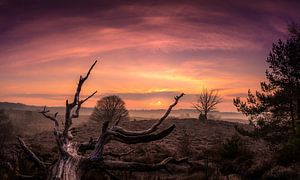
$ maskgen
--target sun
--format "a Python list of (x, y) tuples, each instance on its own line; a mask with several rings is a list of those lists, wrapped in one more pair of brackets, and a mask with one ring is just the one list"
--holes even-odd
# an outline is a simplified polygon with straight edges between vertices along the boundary
[(161, 101), (159, 101), (155, 104), (160, 105), (162, 104)]
[(162, 105), (163, 104), (161, 100), (157, 100), (159, 101), (155, 101), (151, 103), (150, 102), (150, 106), (154, 107), (158, 107)]

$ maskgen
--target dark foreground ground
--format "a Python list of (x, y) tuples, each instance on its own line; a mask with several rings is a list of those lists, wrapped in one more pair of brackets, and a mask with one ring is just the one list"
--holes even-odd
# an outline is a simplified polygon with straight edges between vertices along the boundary
[[(112, 142), (106, 146), (105, 151), (120, 154), (132, 150), (131, 153), (120, 158), (122, 161), (131, 161), (147, 163), (157, 163), (167, 157), (172, 156), (177, 158), (188, 157), (190, 164), (174, 165), (169, 165), (167, 170), (163, 170), (155, 172), (140, 173), (132, 172), (111, 172), (121, 179), (299, 179), (300, 168), (299, 163), (295, 163), (284, 165), (277, 164), (276, 156), (273, 152), (276, 146), (270, 145), (262, 140), (256, 140), (236, 135), (234, 125), (238, 125), (245, 128), (250, 129), (249, 125), (220, 121), (209, 120), (205, 122), (201, 122), (195, 119), (169, 119), (162, 124), (162, 128), (173, 124), (177, 125), (175, 129), (170, 135), (163, 139), (155, 142), (133, 145), (127, 145), (117, 142)], [(19, 133), (36, 154), (44, 161), (52, 163), (56, 157), (56, 149), (52, 131), (51, 130), (51, 122), (47, 125), (33, 128), (34, 125), (39, 126), (37, 122), (32, 124), (28, 123), (19, 128)], [(101, 124), (90, 121), (85, 121), (82, 123), (75, 123), (75, 139), (79, 142), (86, 142), (92, 137), (96, 138), (100, 135)], [(120, 126), (132, 130), (141, 130), (151, 126), (154, 120), (144, 120), (140, 121), (121, 122)], [(11, 141), (5, 153), (8, 154), (18, 153), (22, 156), (15, 141)], [(86, 179), (105, 179), (101, 172), (92, 171), (83, 178)], [(25, 157), (23, 157), (23, 162), (18, 164), (24, 165), (19, 170), (26, 174), (35, 173), (32, 167), (24, 162)], [(34, 115), (35, 119), (42, 118), (38, 115)], [(2, 175), (5, 172), (1, 171)]]

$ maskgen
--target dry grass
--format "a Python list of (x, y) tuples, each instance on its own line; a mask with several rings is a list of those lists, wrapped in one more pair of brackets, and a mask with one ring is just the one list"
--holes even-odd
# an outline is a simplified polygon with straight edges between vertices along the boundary
[[(105, 147), (105, 151), (120, 152), (126, 152), (132, 148), (133, 152), (121, 158), (124, 161), (132, 161), (148, 163), (156, 163), (169, 156), (181, 157), (188, 156), (193, 166), (184, 165), (180, 166), (170, 165), (167, 167), (174, 173), (171, 174), (166, 171), (151, 172), (147, 173), (123, 172), (112, 172), (122, 179), (204, 179), (208, 178), (213, 179), (238, 179), (242, 176), (246, 176), (256, 178), (264, 176), (267, 177), (274, 176), (282, 177), (282, 174), (287, 174), (294, 177), (293, 172), (299, 169), (299, 164), (290, 170), (281, 168), (282, 173), (274, 175), (275, 170), (270, 166), (274, 164), (270, 150), (264, 141), (255, 141), (243, 138), (246, 148), (250, 149), (256, 154), (250, 159), (244, 159), (243, 161), (239, 158), (228, 160), (221, 158), (218, 149), (226, 140), (235, 134), (234, 123), (221, 121), (213, 121), (199, 122), (197, 119), (169, 119), (164, 122), (161, 128), (167, 127), (171, 124), (175, 124), (176, 128), (170, 135), (163, 139), (158, 141), (149, 143), (132, 145), (127, 145), (117, 142), (111, 142)], [(52, 131), (53, 125), (36, 112), (31, 113), (25, 112), (19, 112), (11, 116), (14, 125), (21, 129), (21, 134), (26, 142), (41, 159), (48, 162), (53, 162), (56, 158), (56, 149)], [(79, 142), (83, 142), (87, 141), (92, 137), (96, 137), (100, 135), (101, 123), (92, 122), (88, 120), (88, 116), (83, 116), (79, 119), (74, 121), (74, 126), (76, 131), (75, 140)], [(140, 121), (121, 122), (120, 125), (127, 129), (134, 130), (141, 130), (149, 127), (153, 124), (153, 120), (138, 120)], [(83, 179), (101, 179), (105, 178), (102, 174), (97, 171), (92, 171)], [(243, 127), (248, 128), (246, 124), (239, 124)], [(224, 166), (228, 166), (227, 170), (223, 172)]]

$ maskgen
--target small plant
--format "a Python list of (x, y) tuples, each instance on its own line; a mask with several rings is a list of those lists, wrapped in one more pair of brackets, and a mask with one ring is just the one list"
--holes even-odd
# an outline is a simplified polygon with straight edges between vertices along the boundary
[(230, 159), (234, 159), (238, 157), (239, 156), (243, 155), (245, 152), (245, 146), (240, 137), (241, 136), (235, 135), (234, 134), (231, 138), (227, 139), (225, 143), (222, 146), (220, 150), (220, 154), (222, 158)]
[(177, 149), (180, 155), (181, 154), (183, 156), (190, 156), (192, 154), (191, 139), (191, 135), (187, 132), (186, 128), (183, 128), (182, 133), (182, 135), (180, 139), (179, 140), (178, 144)]

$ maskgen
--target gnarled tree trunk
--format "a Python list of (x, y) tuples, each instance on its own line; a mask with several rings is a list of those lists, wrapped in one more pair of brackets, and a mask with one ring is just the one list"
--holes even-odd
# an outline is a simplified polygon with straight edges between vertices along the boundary
[(79, 180), (81, 176), (79, 169), (81, 160), (81, 157), (79, 156), (69, 156), (71, 157), (64, 158), (60, 158), (52, 168), (48, 176), (48, 180), (54, 180), (58, 179), (65, 180)]
[[(70, 104), (66, 99), (66, 109), (64, 125), (60, 128), (57, 117), (58, 112), (51, 116), (45, 106), (43, 111), (39, 112), (42, 114), (48, 119), (54, 122), (54, 136), (57, 144), (59, 157), (58, 161), (53, 165), (41, 161), (30, 149), (21, 138), (18, 138), (20, 144), (36, 164), (43, 170), (48, 172), (48, 180), (79, 180), (85, 171), (91, 168), (97, 168), (115, 179), (117, 178), (110, 171), (118, 170), (143, 171), (153, 171), (161, 169), (165, 169), (168, 163), (178, 163), (187, 162), (185, 158), (177, 160), (172, 157), (167, 158), (156, 164), (149, 164), (133, 162), (128, 162), (109, 160), (105, 160), (105, 156), (108, 155), (112, 156), (113, 153), (106, 154), (103, 152), (104, 146), (112, 140), (118, 141), (127, 144), (131, 144), (144, 143), (158, 140), (163, 138), (170, 134), (176, 126), (172, 125), (161, 132), (157, 132), (158, 126), (167, 118), (171, 111), (177, 104), (179, 100), (184, 94), (174, 97), (175, 101), (170, 106), (164, 115), (148, 129), (141, 131), (130, 131), (118, 126), (118, 122), (109, 128), (109, 121), (105, 119), (102, 128), (102, 134), (95, 140), (91, 139), (87, 142), (79, 144), (73, 141), (73, 136), (70, 129), (71, 128), (73, 119), (78, 118), (81, 106), (81, 105), (95, 94), (95, 92), (83, 100), (80, 100), (80, 94), (82, 86), (89, 76), (91, 71), (97, 62), (97, 60), (91, 67), (85, 77), (80, 76), (76, 92), (73, 100)], [(86, 156), (82, 155), (88, 150), (93, 150), (90, 154)]]

